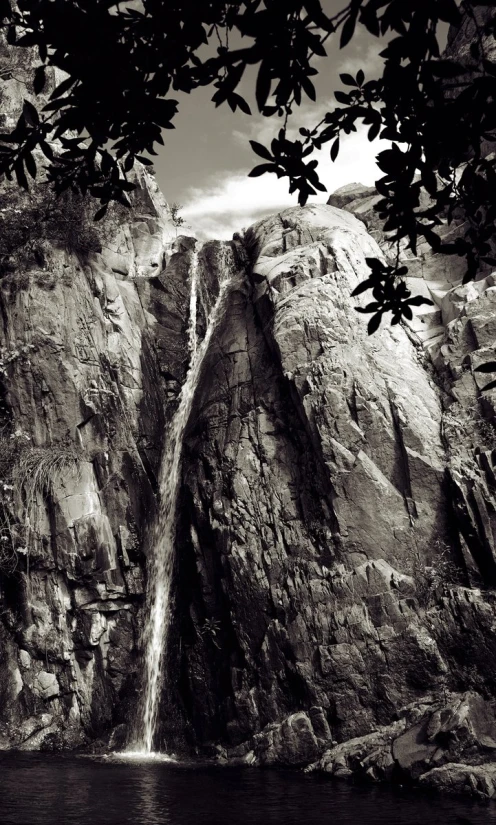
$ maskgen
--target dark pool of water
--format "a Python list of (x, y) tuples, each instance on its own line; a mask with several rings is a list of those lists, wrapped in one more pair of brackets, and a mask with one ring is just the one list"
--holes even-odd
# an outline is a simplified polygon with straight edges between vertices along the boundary
[(159, 763), (123, 763), (78, 756), (0, 753), (0, 825), (190, 825), (298, 825), (433, 825), (496, 825), (496, 804), (485, 805), (461, 799), (426, 796), (402, 789), (373, 786), (353, 786), (321, 776), (274, 769), (226, 768), (197, 765), (184, 766)]

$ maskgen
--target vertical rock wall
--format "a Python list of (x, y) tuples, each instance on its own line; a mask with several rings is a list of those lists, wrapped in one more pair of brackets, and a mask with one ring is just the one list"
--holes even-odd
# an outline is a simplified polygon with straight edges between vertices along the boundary
[[(466, 523), (450, 482), (453, 444), (446, 439), (446, 391), (418, 336), (408, 329), (386, 327), (370, 339), (349, 295), (366, 273), (365, 257), (382, 254), (359, 220), (330, 206), (288, 210), (255, 226), (247, 236), (255, 257), (250, 283), (230, 309), (229, 321), (211, 352), (211, 363), (186, 440), (184, 467), (184, 508), (178, 552), (181, 640), (171, 667), (181, 669), (181, 698), (193, 730), (201, 742), (222, 740), (231, 756), (299, 764), (312, 759), (326, 742), (361, 735), (391, 721), (405, 704), (433, 701), (448, 690), (466, 689), (474, 680), (492, 692), (495, 674), (488, 647), (492, 650), (492, 603), (467, 587), (471, 575), (492, 583), (475, 542), (465, 543)], [(465, 622), (469, 622), (473, 662), (463, 665)], [(476, 516), (471, 523), (488, 524), (488, 517)]]
[[(132, 716), (135, 704), (136, 672), (140, 670), (139, 641), (145, 582), (144, 537), (155, 511), (157, 473), (167, 422), (173, 412), (188, 360), (189, 260), (195, 239), (173, 239), (163, 200), (151, 175), (138, 168), (132, 210), (114, 209), (97, 231), (81, 209), (77, 239), (50, 223), (52, 236), (39, 238), (35, 225), (28, 244), (2, 260), (0, 301), (2, 394), (0, 537), (1, 670), (0, 743), (25, 748), (74, 746), (98, 737)], [(3, 195), (3, 231), (12, 232), (18, 221), (29, 221), (42, 200), (37, 188), (27, 196)], [(212, 243), (200, 254), (204, 296), (218, 288), (215, 265), (217, 245)], [(84, 238), (91, 239), (91, 249), (82, 249)]]

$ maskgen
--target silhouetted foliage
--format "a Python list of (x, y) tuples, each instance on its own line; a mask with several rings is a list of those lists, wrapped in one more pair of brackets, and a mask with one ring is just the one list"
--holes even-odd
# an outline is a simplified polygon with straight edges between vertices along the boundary
[[(96, 218), (103, 216), (111, 199), (128, 205), (133, 184), (126, 178), (137, 159), (148, 165), (164, 129), (171, 129), (179, 105), (173, 94), (211, 85), (214, 89), (212, 101), (250, 114), (250, 107), (238, 90), (247, 66), (258, 66), (254, 95), (260, 114), (281, 119), (282, 125), (269, 148), (252, 140), (252, 147), (263, 162), (252, 170), (251, 176), (272, 173), (289, 179), (290, 192), (297, 192), (300, 205), (325, 186), (319, 180), (314, 151), (329, 143), (332, 160), (339, 156), (340, 136), (357, 130), (357, 124), (367, 124), (369, 140), (380, 137), (391, 141), (391, 147), (378, 155), (378, 164), (384, 174), (376, 185), (382, 197), (377, 207), (391, 241), (398, 243), (398, 256), (392, 270), (373, 269), (369, 286), (375, 290), (370, 331), (377, 327), (384, 311), (392, 308), (394, 322), (410, 312), (414, 300), (393, 280), (402, 274), (399, 261), (400, 241), (416, 254), (419, 239), (425, 239), (435, 251), (467, 257), (467, 278), (473, 278), (481, 264), (496, 265), (493, 237), (496, 214), (496, 171), (492, 153), (496, 132), (496, 64), (488, 59), (486, 47), (495, 30), (495, 17), (488, 12), (496, 3), (449, 0), (351, 0), (338, 14), (327, 16), (318, 0), (146, 0), (118, 3), (108, 0), (18, 0), (15, 11), (7, 0), (0, 0), (0, 14), (10, 45), (37, 48), (40, 60), (33, 83), (37, 94), (44, 92), (47, 66), (56, 66), (67, 74), (39, 111), (28, 100), (13, 131), (0, 136), (0, 170), (25, 188), (37, 172), (33, 151), (38, 146), (48, 160), (48, 175), (58, 193), (69, 188), (101, 199)], [(317, 98), (312, 79), (318, 72), (311, 58), (325, 56), (334, 36), (342, 48), (352, 39), (359, 24), (375, 37), (384, 37), (382, 77), (367, 79), (363, 71), (341, 74), (342, 89), (335, 91), (336, 104), (313, 129), (300, 129), (300, 138), (292, 139), (288, 130), (288, 118), (304, 97)], [(463, 63), (440, 54), (437, 32), (440, 23), (459, 25), (463, 14), (472, 16), (477, 34)], [(444, 243), (436, 230), (445, 221), (466, 225), (454, 243)], [(60, 150), (54, 151), (53, 139), (60, 141)]]

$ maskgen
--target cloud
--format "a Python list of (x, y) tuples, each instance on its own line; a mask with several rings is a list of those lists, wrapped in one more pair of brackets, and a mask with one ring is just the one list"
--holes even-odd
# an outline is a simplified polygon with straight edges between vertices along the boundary
[[(230, 239), (233, 233), (272, 213), (297, 205), (297, 196), (288, 194), (288, 179), (277, 179), (275, 175), (267, 174), (257, 178), (247, 178), (248, 169), (243, 173), (219, 173), (202, 187), (192, 187), (184, 194), (182, 214), (200, 238)], [(314, 154), (319, 163), (319, 176), (329, 192), (320, 194), (309, 201), (325, 203), (332, 192), (346, 184), (356, 182), (371, 186), (380, 175), (375, 162), (377, 153), (388, 146), (387, 142), (378, 140), (371, 143), (367, 140), (367, 128), (360, 128), (356, 133), (342, 138), (341, 151), (335, 164), (330, 161), (328, 148)], [(264, 143), (264, 135), (257, 131), (257, 139)], [(244, 137), (238, 132), (237, 139)], [(249, 140), (245, 133), (244, 140)]]
[(367, 81), (381, 75), (384, 67), (384, 58), (379, 57), (379, 48), (383, 49), (386, 45), (382, 42), (378, 48), (377, 41), (370, 43), (364, 48), (360, 48), (360, 44), (357, 42), (352, 54), (348, 54), (344, 60), (339, 64), (339, 73), (347, 72), (355, 76), (359, 68), (364, 71)]

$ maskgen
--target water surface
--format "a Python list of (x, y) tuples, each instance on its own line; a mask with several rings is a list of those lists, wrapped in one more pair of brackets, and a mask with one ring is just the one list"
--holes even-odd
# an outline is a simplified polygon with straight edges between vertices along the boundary
[(483, 804), (464, 799), (416, 794), (411, 791), (379, 786), (353, 786), (327, 777), (277, 769), (229, 768), (202, 765), (188, 766), (155, 761), (132, 763), (65, 755), (18, 753), (0, 753), (0, 825), (151, 825), (308, 825), (467, 825), (466, 819), (474, 825), (496, 825), (496, 803)]

